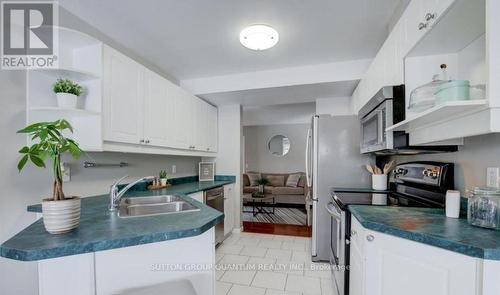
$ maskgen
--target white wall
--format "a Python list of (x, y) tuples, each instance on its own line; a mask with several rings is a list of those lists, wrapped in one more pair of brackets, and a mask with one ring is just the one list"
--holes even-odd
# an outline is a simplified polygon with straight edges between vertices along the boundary
[(295, 104), (277, 105), (253, 107), (245, 107), (243, 110), (243, 126), (273, 125), (276, 124), (301, 124), (310, 123), (316, 111), (316, 107), (314, 101), (309, 103), (301, 103)]
[(354, 111), (351, 105), (351, 97), (335, 97), (331, 98), (326, 98), (316, 99), (316, 115), (325, 114), (329, 114), (333, 116), (353, 115)]
[[(253, 171), (273, 173), (305, 172), (305, 150), (307, 131), (311, 124), (281, 124), (279, 125), (253, 126), (248, 126), (244, 127), (245, 146), (245, 171)], [(290, 152), (283, 157), (279, 157), (271, 154), (268, 149), (268, 142), (273, 135), (284, 135), (290, 139)]]
[(242, 111), (240, 105), (230, 105), (228, 106), (222, 106), (218, 108), (218, 154), (215, 160), (216, 162), (216, 173), (220, 175), (232, 175), (236, 176), (235, 189), (236, 187), (235, 193), (234, 212), (236, 212), (235, 217), (235, 227), (238, 228), (241, 223), (241, 197), (242, 153)]

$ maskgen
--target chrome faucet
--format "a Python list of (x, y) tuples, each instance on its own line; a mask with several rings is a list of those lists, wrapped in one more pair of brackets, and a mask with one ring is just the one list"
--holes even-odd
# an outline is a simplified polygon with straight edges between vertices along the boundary
[(130, 183), (122, 189), (120, 190), (119, 191), (118, 186), (122, 180), (126, 179), (129, 176), (127, 175), (118, 180), (111, 186), (110, 193), (110, 203), (109, 210), (112, 211), (116, 211), (119, 205), (120, 200), (125, 193), (131, 188), (138, 183), (147, 180), (152, 180), (156, 177), (152, 176), (143, 177), (131, 183)]

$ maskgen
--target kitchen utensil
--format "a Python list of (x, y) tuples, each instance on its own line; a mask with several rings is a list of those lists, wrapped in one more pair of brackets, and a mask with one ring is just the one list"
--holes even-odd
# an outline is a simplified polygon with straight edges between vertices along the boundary
[(500, 229), (500, 190), (497, 188), (492, 188), (490, 187), (484, 188), (477, 187), (472, 190), (468, 200), (468, 209), (467, 213), (468, 217), (468, 221), (471, 225), (488, 228)]
[(367, 170), (373, 175), (374, 174), (376, 174), (371, 164), (367, 164), (365, 165)]
[(460, 209), (460, 192), (455, 190), (449, 190), (446, 192), (445, 201), (445, 205), (446, 217), (454, 218), (458, 218), (459, 217)]
[(389, 173), (393, 166), (395, 161), (393, 160), (391, 160), (391, 161), (387, 163), (384, 165), (383, 174), (387, 174), (386, 175)]

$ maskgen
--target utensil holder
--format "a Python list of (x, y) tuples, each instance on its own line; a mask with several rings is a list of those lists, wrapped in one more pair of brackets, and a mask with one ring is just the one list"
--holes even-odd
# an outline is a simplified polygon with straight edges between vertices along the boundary
[(372, 177), (372, 188), (375, 190), (387, 190), (387, 175), (383, 174), (373, 174)]

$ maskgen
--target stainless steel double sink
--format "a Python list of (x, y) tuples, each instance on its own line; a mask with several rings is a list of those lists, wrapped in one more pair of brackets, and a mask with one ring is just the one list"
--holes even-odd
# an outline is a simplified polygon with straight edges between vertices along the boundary
[(160, 195), (162, 196), (138, 197), (131, 197), (123, 198), (120, 200), (118, 216), (123, 218), (134, 217), (158, 215), (191, 212), (199, 211), (199, 208), (187, 202), (179, 196), (173, 195)]

